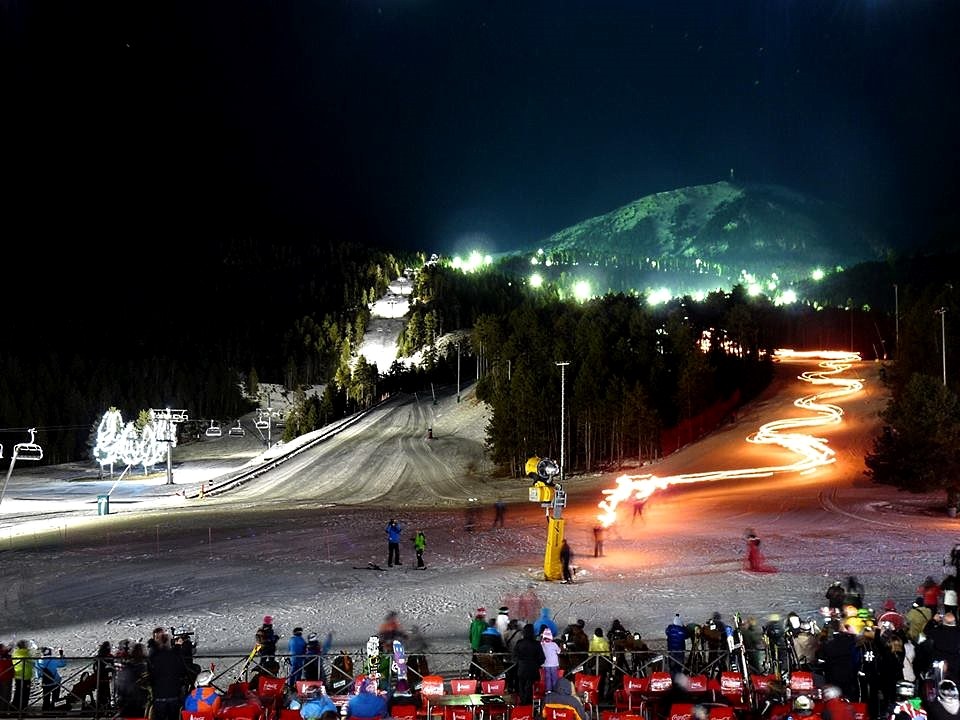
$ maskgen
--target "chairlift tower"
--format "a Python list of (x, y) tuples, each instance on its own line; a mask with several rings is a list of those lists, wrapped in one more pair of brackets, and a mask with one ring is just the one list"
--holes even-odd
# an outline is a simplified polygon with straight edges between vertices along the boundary
[(166, 484), (170, 485), (174, 484), (172, 472), (172, 448), (176, 441), (177, 434), (176, 425), (189, 420), (189, 412), (184, 409), (156, 409), (150, 408), (151, 418), (157, 428), (157, 434), (158, 442), (167, 442), (167, 479)]

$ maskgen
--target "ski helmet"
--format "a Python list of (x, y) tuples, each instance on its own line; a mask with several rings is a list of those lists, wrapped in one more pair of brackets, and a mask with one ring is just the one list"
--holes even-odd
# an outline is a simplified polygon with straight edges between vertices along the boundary
[(800, 695), (795, 698), (793, 705), (794, 710), (801, 711), (812, 711), (813, 707), (813, 703), (810, 697), (805, 695)]
[(822, 695), (825, 700), (829, 700), (838, 698), (842, 697), (842, 691), (838, 686), (834, 685), (826, 685), (822, 691)]

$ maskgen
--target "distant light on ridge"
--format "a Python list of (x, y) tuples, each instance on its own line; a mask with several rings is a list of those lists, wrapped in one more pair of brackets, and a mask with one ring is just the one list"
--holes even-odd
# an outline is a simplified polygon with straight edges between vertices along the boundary
[(812, 272), (811, 276), (814, 281), (819, 281), (823, 279), (825, 275), (824, 270), (817, 268)]
[(573, 289), (574, 297), (580, 301), (584, 301), (590, 298), (592, 293), (589, 281), (583, 280), (575, 282)]

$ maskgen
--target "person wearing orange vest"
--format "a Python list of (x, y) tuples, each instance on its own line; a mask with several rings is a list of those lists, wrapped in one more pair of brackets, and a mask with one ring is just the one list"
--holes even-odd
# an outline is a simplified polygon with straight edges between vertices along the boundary
[(203, 671), (197, 677), (195, 689), (188, 694), (184, 702), (184, 710), (192, 712), (214, 715), (219, 711), (222, 703), (222, 695), (211, 684), (214, 674), (210, 671)]

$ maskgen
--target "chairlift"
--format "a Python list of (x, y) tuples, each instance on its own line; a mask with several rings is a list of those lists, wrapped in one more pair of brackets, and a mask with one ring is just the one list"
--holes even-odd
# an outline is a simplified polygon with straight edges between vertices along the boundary
[(30, 442), (20, 443), (14, 445), (13, 456), (14, 460), (21, 460), (38, 461), (43, 458), (43, 452), (42, 447), (34, 442), (36, 429), (31, 427), (28, 431), (30, 435)]
[(245, 429), (241, 426), (240, 419), (237, 419), (237, 426), (231, 427), (228, 431), (228, 435), (232, 437), (245, 437)]
[(3, 446), (1, 442), (0, 445), (0, 459), (3, 459)]
[(270, 424), (269, 419), (264, 419), (263, 413), (260, 413), (255, 423), (255, 427), (261, 430), (265, 430), (270, 428)]
[(222, 437), (222, 431), (220, 425), (215, 421), (211, 419), (210, 425), (205, 431), (205, 435), (208, 437)]

